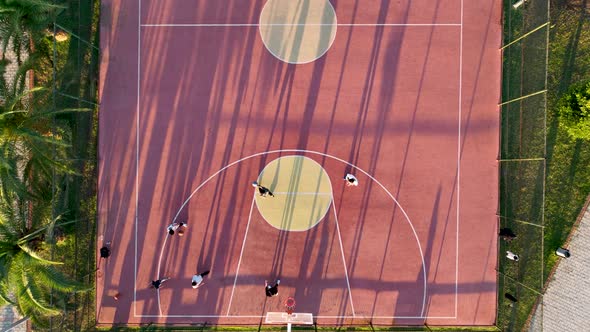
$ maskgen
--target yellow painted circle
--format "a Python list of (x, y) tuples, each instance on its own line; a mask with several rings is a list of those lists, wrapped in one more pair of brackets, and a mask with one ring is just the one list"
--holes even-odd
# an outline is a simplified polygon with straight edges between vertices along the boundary
[(268, 0), (261, 12), (259, 28), (262, 39), (267, 49), (277, 58), (288, 63), (299, 64), (307, 63), (317, 59), (327, 52), (334, 40), (337, 28), (337, 21), (335, 12), (329, 0)]
[(258, 209), (265, 220), (272, 226), (278, 229), (290, 231), (304, 231), (312, 228), (320, 222), (328, 211), (332, 200), (332, 188), (330, 180), (324, 168), (312, 159), (302, 156), (285, 156), (274, 160), (267, 165), (260, 174), (257, 180), (259, 184), (273, 191), (274, 197), (268, 196), (264, 197), (259, 195), (257, 189), (255, 198)]

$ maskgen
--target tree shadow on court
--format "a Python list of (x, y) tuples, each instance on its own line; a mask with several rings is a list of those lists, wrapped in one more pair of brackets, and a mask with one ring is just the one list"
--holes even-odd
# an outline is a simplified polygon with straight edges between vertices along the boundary
[[(217, 33), (218, 43), (211, 43), (211, 37), (204, 33), (197, 33), (188, 38), (186, 32), (160, 30), (154, 31), (142, 27), (142, 73), (140, 111), (140, 136), (147, 132), (156, 134), (140, 139), (140, 186), (138, 211), (140, 227), (155, 217), (162, 218), (157, 230), (148, 231), (157, 234), (154, 242), (146, 241), (150, 236), (144, 226), (138, 230), (138, 251), (143, 252), (146, 246), (162, 247), (166, 225), (172, 221), (177, 209), (191, 192), (196, 175), (201, 173), (201, 179), (209, 175), (211, 165), (201, 161), (213, 159), (216, 142), (205, 138), (216, 136), (219, 127), (223, 120), (219, 115), (224, 99), (225, 85), (233, 84), (227, 79), (215, 82), (212, 78), (220, 72), (227, 71), (233, 61), (240, 57), (243, 70), (239, 75), (247, 77), (251, 55), (251, 46), (256, 35), (255, 29), (244, 39), (232, 37), (228, 32)], [(133, 202), (134, 184), (131, 167), (122, 167), (127, 163), (132, 164), (134, 157), (129, 153), (127, 159), (115, 164), (109, 159), (103, 161), (114, 170), (128, 169), (129, 173), (117, 174), (122, 180), (115, 183), (126, 183), (123, 191), (128, 197), (117, 196), (110, 201), (108, 234), (120, 234), (132, 226), (123, 217), (131, 210), (123, 202)], [(134, 151), (134, 135), (127, 129), (133, 127), (135, 113), (122, 111), (117, 114), (117, 124), (109, 125), (114, 129), (111, 135), (101, 136), (108, 138), (103, 151), (120, 151), (121, 142), (128, 141)], [(121, 29), (119, 34), (113, 34), (109, 42), (111, 54), (135, 53), (136, 44), (128, 41), (137, 39), (137, 30)], [(112, 59), (106, 69), (105, 82), (105, 95), (115, 96), (131, 89), (124, 89), (119, 75), (126, 69), (116, 67), (123, 64)], [(156, 256), (152, 259), (142, 256), (137, 257), (139, 269), (155, 278)], [(202, 12), (222, 12), (227, 9), (220, 2), (206, 2)], [(206, 227), (208, 232), (219, 233), (226, 232), (227, 223), (216, 223), (212, 219)], [(183, 61), (178, 64), (178, 57), (195, 56), (195, 62), (210, 64), (197, 67)], [(241, 99), (238, 95), (231, 125), (236, 128)], [(195, 107), (207, 113), (198, 116), (194, 114), (182, 114), (182, 109)], [(162, 206), (164, 200), (171, 209), (153, 215), (153, 206)], [(233, 145), (227, 142), (222, 164), (227, 163)], [(134, 255), (126, 255), (121, 265), (134, 266)], [(121, 288), (133, 289), (132, 280), (121, 278)], [(139, 301), (150, 301), (150, 293), (138, 292)], [(121, 12), (135, 12), (134, 5), (125, 3)], [(247, 2), (250, 11), (256, 11), (256, 6), (260, 7), (262, 2)], [(247, 90), (246, 79), (240, 78), (240, 94)], [(167, 151), (172, 157), (162, 163), (161, 155)], [(133, 253), (133, 239), (123, 251)], [(118, 108), (136, 109), (134, 105), (120, 104)], [(156, 313), (157, 307), (147, 306), (148, 313)], [(132, 98), (120, 96), (120, 100), (129, 100), (131, 104), (135, 104)], [(200, 264), (207, 264), (210, 258), (201, 258)], [(180, 218), (191, 219), (190, 213), (186, 212)], [(207, 51), (193, 52), (201, 49), (202, 45), (207, 45)], [(224, 56), (218, 57), (222, 47), (226, 48)], [(130, 312), (119, 304), (120, 312)], [(179, 97), (175, 95), (175, 91), (184, 91)], [(182, 14), (168, 11), (173, 16)], [(125, 320), (117, 313), (117, 319)]]
[[(368, 170), (369, 174), (375, 174), (384, 137), (384, 132), (387, 121), (385, 120), (390, 116), (394, 96), (395, 79), (397, 75), (402, 42), (405, 32), (405, 27), (401, 27), (390, 34), (385, 34), (387, 28), (380, 26), (375, 28), (372, 40), (373, 42), (361, 97), (361, 107), (354, 122), (356, 125), (348, 160), (356, 165), (363, 165), (362, 161), (369, 160)], [(387, 83), (381, 83), (381, 89), (378, 93), (379, 102), (377, 112), (376, 126), (373, 132), (366, 130), (370, 120), (369, 115), (375, 111), (370, 103), (375, 96), (374, 86), (376, 85), (377, 71), (379, 67), (379, 58), (383, 48), (386, 50), (385, 58), (389, 59), (383, 64), (383, 76), (394, 80), (391, 84)], [(364, 223), (357, 223), (350, 257), (358, 257), (361, 238), (363, 233)], [(384, 23), (388, 15), (388, 8), (391, 1), (382, 1), (377, 23)], [(373, 188), (372, 180), (365, 186), (362, 206), (368, 206)], [(392, 227), (395, 216), (394, 212), (389, 223), (387, 232), (388, 236), (384, 252), (387, 252), (392, 236)], [(369, 156), (363, 156), (366, 152), (362, 149), (366, 145), (365, 141), (372, 141), (368, 136), (372, 136), (373, 140), (372, 150), (370, 150)], [(400, 14), (401, 23), (407, 22), (409, 13), (409, 3)], [(386, 259), (385, 253), (381, 260), (381, 275), (377, 276), (377, 280), (381, 280)], [(349, 266), (351, 275), (354, 275), (356, 268), (356, 261), (352, 260)], [(359, 214), (358, 219), (363, 221), (367, 216), (367, 210), (363, 209)], [(375, 314), (377, 297), (375, 297), (371, 310), (371, 317)], [(383, 39), (386, 35), (389, 39), (383, 47)], [(394, 316), (398, 315), (397, 311)]]
[[(165, 259), (162, 271), (156, 271), (158, 258), (140, 254), (155, 246), (157, 255), (165, 237), (165, 228), (173, 219), (180, 207), (196, 187), (220, 168), (250, 152), (253, 146), (247, 146), (247, 137), (260, 136), (262, 150), (285, 148), (306, 149), (315, 144), (312, 140), (314, 115), (318, 112), (322, 89), (321, 82), (326, 76), (327, 54), (311, 65), (311, 84), (306, 90), (308, 98), (301, 101), (300, 122), (293, 124), (291, 104), (300, 95), (294, 94), (298, 67), (279, 62), (266, 51), (262, 57), (265, 64), (257, 72), (252, 54), (258, 31), (254, 28), (238, 35), (222, 29), (211, 29), (204, 32), (180, 28), (155, 30), (142, 27), (142, 66), (140, 132), (140, 164), (138, 250), (138, 267), (143, 278), (156, 276), (158, 272), (175, 269), (183, 270), (189, 265), (214, 268), (218, 273), (231, 277), (232, 261), (228, 256), (240, 242), (242, 233), (235, 231), (239, 212), (247, 209), (253, 176), (257, 175), (255, 167), (236, 165), (232, 177), (223, 171), (211, 184), (219, 188), (211, 194), (211, 201), (205, 208), (210, 218), (205, 221), (187, 205), (180, 213), (180, 220), (188, 220), (190, 232), (193, 227), (202, 228), (205, 240), (196, 249), (204, 255), (180, 261), (177, 266)], [(351, 163), (360, 164), (372, 175), (384, 166), (377, 163), (387, 140), (387, 120), (393, 112), (394, 87), (405, 27), (389, 34), (386, 27), (377, 27), (374, 32), (369, 64), (366, 71), (361, 106), (356, 119), (351, 119), (354, 135), (348, 158)], [(122, 85), (118, 73), (130, 64), (120, 63), (112, 68), (107, 68), (105, 95), (120, 89), (121, 109), (107, 150), (121, 151), (120, 142), (128, 142), (126, 158), (111, 164), (123, 194), (113, 194), (109, 200), (109, 232), (129, 234), (134, 228), (128, 223), (135, 185), (133, 172), (135, 132), (128, 132), (134, 125), (135, 113), (123, 111), (135, 108), (135, 103), (123, 94), (133, 89)], [(329, 257), (323, 256), (312, 262), (308, 246), (317, 241), (322, 250), (338, 245), (335, 238), (327, 235), (327, 222), (334, 222), (329, 217), (321, 225), (307, 232), (299, 279), (306, 280), (306, 272), (321, 276)], [(317, 312), (327, 289), (345, 280), (313, 280), (307, 288), (297, 289), (295, 294)], [(274, 116), (266, 127), (255, 121), (264, 115), (256, 109), (254, 97), (249, 105), (245, 103), (249, 94), (263, 96), (271, 93), (279, 94)], [(230, 9), (222, 2), (201, 2), (194, 15), (211, 12), (220, 22), (230, 22), (238, 10)], [(133, 53), (137, 30), (114, 37), (111, 54)], [(228, 290), (212, 290), (196, 294), (197, 301), (220, 312), (222, 299), (228, 297)], [(271, 261), (276, 275), (281, 275), (290, 234), (283, 231)], [(184, 8), (167, 7), (167, 3), (153, 1), (154, 8), (143, 9), (151, 16), (163, 11), (173, 19), (188, 18)], [(338, 138), (336, 118), (337, 109), (345, 105), (334, 102), (324, 145), (324, 153)], [(146, 303), (143, 313), (156, 314), (158, 310), (153, 291), (138, 284), (138, 300)], [(388, 283), (365, 280), (367, 284), (374, 282), (377, 292), (414, 287), (415, 281)], [(128, 253), (121, 262), (128, 273), (135, 262), (133, 239), (124, 250)], [(239, 10), (251, 13), (260, 11), (263, 1), (243, 1)], [(352, 32), (362, 28), (350, 27), (342, 69), (355, 61), (349, 54)], [(348, 295), (345, 291), (339, 301), (338, 313), (344, 315), (348, 309)], [(382, 1), (378, 22), (385, 22), (391, 1)], [(365, 206), (370, 202), (374, 185), (368, 182), (362, 201)], [(122, 321), (129, 317), (130, 308), (120, 305), (116, 316)], [(358, 248), (364, 225), (360, 222), (355, 230), (354, 248)], [(175, 257), (187, 254), (168, 243), (166, 254)], [(134, 281), (122, 274), (120, 286), (132, 290)], [(377, 87), (378, 73), (393, 80)], [(259, 170), (264, 167), (271, 156), (264, 155), (259, 158)], [(409, 126), (408, 147), (415, 127), (415, 116)], [(456, 285), (442, 285), (441, 292), (454, 292)], [(340, 73), (336, 97), (340, 96), (344, 75)], [(400, 189), (406, 165), (406, 150), (399, 184)], [(388, 229), (388, 243), (392, 237), (393, 216)], [(371, 101), (378, 97), (378, 109), (374, 110)], [(359, 221), (367, 217), (367, 211), (360, 211)], [(171, 298), (179, 298), (182, 292), (174, 290)], [(191, 306), (181, 305), (179, 310), (189, 312)], [(359, 252), (353, 249), (349, 257), (357, 257)], [(222, 202), (236, 202), (229, 209)], [(235, 185), (235, 179), (243, 179), (244, 184)], [(362, 11), (361, 2), (356, 2), (355, 7)], [(354, 273), (356, 267), (353, 260), (350, 273)], [(407, 20), (408, 8), (401, 14)], [(368, 141), (373, 145), (366, 154)], [(249, 83), (255, 74), (254, 87)], [(430, 238), (437, 229), (431, 228)], [(287, 278), (283, 283), (296, 282)], [(388, 60), (381, 66), (382, 57)]]
[[(127, 322), (132, 308), (134, 280), (123, 277), (125, 273), (131, 273), (135, 258), (133, 254), (134, 242), (131, 235), (133, 218), (132, 203), (134, 199), (134, 167), (129, 166), (134, 164), (135, 137), (132, 131), (135, 113), (129, 110), (136, 110), (136, 100), (124, 94), (137, 84), (136, 79), (129, 79), (136, 74), (122, 74), (128, 71), (127, 63), (117, 58), (116, 54), (136, 54), (136, 45), (130, 44), (128, 40), (137, 40), (137, 21), (118, 21), (119, 12), (134, 12), (136, 8), (133, 2), (122, 2), (117, 9), (105, 5), (101, 22), (102, 34), (102, 46), (107, 45), (111, 55), (107, 66), (103, 66), (103, 84), (101, 106), (111, 111), (99, 117), (101, 132), (99, 139), (99, 181), (98, 206), (99, 230), (102, 229), (103, 243), (112, 242), (113, 258), (105, 262), (102, 280), (98, 279), (98, 283), (102, 282), (103, 293), (97, 292), (97, 321), (113, 319), (117, 322)], [(131, 268), (127, 271), (121, 273), (113, 266), (115, 257), (122, 257), (115, 264)], [(113, 301), (111, 297), (117, 292), (124, 294), (118, 302)], [(108, 307), (114, 307), (114, 313), (102, 315), (101, 312), (112, 312), (113, 308)], [(127, 25), (136, 27), (131, 29)]]

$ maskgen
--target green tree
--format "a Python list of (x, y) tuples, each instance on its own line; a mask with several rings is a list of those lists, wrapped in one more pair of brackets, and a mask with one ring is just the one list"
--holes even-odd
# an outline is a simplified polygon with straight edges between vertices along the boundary
[[(14, 203), (10, 204), (4, 200), (0, 201), (0, 305), (11, 304), (17, 308), (20, 314), (31, 319), (36, 326), (46, 326), (49, 317), (60, 314), (67, 294), (87, 290), (84, 285), (68, 278), (56, 268), (63, 263), (46, 259), (47, 253), (46, 239), (50, 241), (53, 237), (53, 229), (74, 221), (60, 223), (59, 218), (51, 221), (51, 204), (46, 202), (24, 200), (14, 196)], [(52, 292), (55, 302), (51, 303)]]
[(585, 83), (576, 85), (571, 88), (566, 95), (564, 95), (560, 101), (558, 111), (560, 120), (560, 124), (564, 127), (570, 136), (577, 139), (583, 139), (590, 140), (590, 81)]

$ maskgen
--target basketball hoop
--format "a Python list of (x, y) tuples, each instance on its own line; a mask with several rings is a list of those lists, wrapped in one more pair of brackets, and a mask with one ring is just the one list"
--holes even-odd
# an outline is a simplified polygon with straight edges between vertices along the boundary
[(288, 315), (292, 315), (296, 305), (296, 302), (294, 298), (292, 297), (288, 297), (285, 301), (284, 303), (286, 311)]
[(266, 316), (265, 323), (268, 324), (287, 324), (287, 331), (290, 332), (291, 330), (291, 325), (294, 324), (313, 325), (313, 315), (310, 313), (294, 313), (296, 302), (293, 297), (289, 297), (285, 300), (284, 304), (286, 312), (268, 312)]

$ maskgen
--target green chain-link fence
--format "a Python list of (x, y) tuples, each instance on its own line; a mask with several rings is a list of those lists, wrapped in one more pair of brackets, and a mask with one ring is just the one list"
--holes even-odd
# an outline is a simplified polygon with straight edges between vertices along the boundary
[[(43, 64), (35, 72), (35, 84), (51, 88), (52, 105), (57, 110), (69, 108), (86, 109), (88, 111), (60, 116), (54, 120), (54, 126), (63, 126), (71, 136), (72, 143), (69, 153), (70, 160), (77, 175), (54, 175), (53, 187), (54, 199), (54, 216), (61, 215), (63, 219), (79, 221), (60, 230), (61, 234), (57, 233), (52, 252), (53, 259), (64, 263), (65, 272), (75, 279), (93, 286), (95, 282), (95, 240), (96, 198), (96, 141), (97, 135), (96, 120), (98, 108), (99, 18), (100, 4), (99, 0), (55, 0), (54, 4), (64, 6), (59, 15), (41, 42), (35, 46), (42, 59)], [(95, 325), (95, 295), (94, 288), (90, 291), (71, 295), (64, 299), (54, 297), (52, 301), (65, 310), (65, 315), (51, 319), (50, 330), (61, 331), (80, 331), (91, 330)]]
[[(549, 31), (549, 0), (503, 0), (503, 21), (504, 27), (502, 53), (502, 99), (500, 104), (501, 120), (500, 179), (499, 228), (509, 228), (517, 237), (509, 242), (500, 238), (499, 247), (498, 278), (499, 282), (498, 299), (497, 328), (508, 331), (519, 331), (526, 327), (533, 309), (537, 303), (542, 303), (542, 292), (545, 279), (543, 258), (544, 240), (544, 210), (545, 192), (547, 112), (547, 74)], [(520, 256), (518, 261), (509, 260), (505, 255), (508, 250)], [(538, 311), (542, 315), (542, 306)]]

